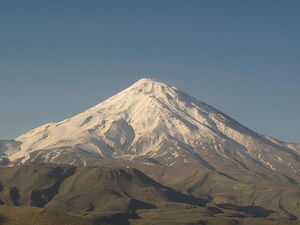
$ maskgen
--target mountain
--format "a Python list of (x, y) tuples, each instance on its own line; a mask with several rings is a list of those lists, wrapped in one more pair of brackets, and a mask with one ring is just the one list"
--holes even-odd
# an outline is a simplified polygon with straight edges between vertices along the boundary
[(244, 224), (251, 225), (263, 224), (267, 225), (284, 224), (297, 225), (296, 217), (292, 215), (278, 218), (278, 213), (260, 206), (242, 206), (230, 204), (216, 204), (209, 199), (203, 199), (189, 196), (162, 185), (135, 169), (127, 168), (114, 168), (94, 167), (90, 168), (66, 166), (44, 165), (25, 165), (18, 167), (0, 168), (0, 206), (0, 224), (7, 225), (44, 225), (61, 224), (96, 225), (113, 224), (117, 225), (124, 224), (140, 224), (189, 225), (193, 224), (220, 225), (240, 225)]
[[(40, 212), (34, 207), (41, 207), (46, 210), (59, 210), (67, 220), (74, 221), (72, 216), (97, 219), (96, 223), (131, 224), (292, 224), (298, 224), (300, 216), (300, 163), (300, 144), (284, 142), (268, 136), (259, 134), (236, 121), (208, 104), (204, 103), (176, 88), (150, 79), (141, 79), (125, 90), (75, 116), (56, 123), (49, 123), (28, 132), (12, 140), (0, 140), (0, 171), (0, 204), (5, 204), (0, 209), (0, 225), (2, 218), (11, 218), (12, 206), (25, 206), (35, 215)], [(49, 217), (57, 219), (57, 211)], [(95, 221), (84, 221), (93, 224)], [(5, 213), (1, 218), (1, 210)]]
[(193, 206), (205, 206), (206, 200), (190, 197), (158, 183), (145, 175), (138, 170), (129, 168), (121, 168), (115, 169), (99, 167), (89, 168), (78, 167), (44, 166), (25, 166), (0, 169), (0, 205), (4, 205), (45, 207), (49, 209), (58, 209), (62, 212), (77, 216), (83, 216), (91, 218), (102, 214), (129, 213), (133, 213), (139, 209), (147, 209), (156, 208), (165, 202), (172, 203), (185, 204)]
[(234, 177), (238, 174), (250, 174), (250, 176), (280, 177), (294, 183), (300, 182), (299, 149), (296, 145), (289, 145), (266, 136), (261, 135), (242, 125), (225, 114), (176, 88), (150, 79), (141, 79), (128, 88), (95, 106), (75, 116), (56, 123), (49, 123), (25, 133), (14, 140), (0, 142), (0, 152), (2, 165), (16, 165), (30, 163), (55, 163), (91, 165), (89, 159), (111, 159), (136, 162), (141, 162), (145, 164), (160, 165), (176, 167), (198, 167), (221, 172)]

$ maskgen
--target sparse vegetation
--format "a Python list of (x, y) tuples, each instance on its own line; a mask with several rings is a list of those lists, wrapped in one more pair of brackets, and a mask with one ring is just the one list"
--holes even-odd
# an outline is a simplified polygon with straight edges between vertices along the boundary
[[(173, 180), (173, 186), (181, 187), (181, 193), (157, 182), (136, 169), (124, 168), (112, 168), (98, 167), (88, 168), (38, 165), (40, 166), (25, 166), (0, 169), (0, 180), (1, 184), (0, 201), (4, 204), (0, 208), (0, 225), (55, 225), (59, 224), (68, 225), (87, 225), (110, 224), (124, 225), (128, 224), (139, 225), (161, 224), (166, 225), (186, 225), (196, 224), (215, 225), (255, 225), (259, 224), (268, 225), (294, 225), (299, 224), (296, 210), (298, 206), (288, 205), (292, 201), (284, 200), (282, 192), (279, 197), (274, 198), (274, 194), (278, 194), (278, 189), (265, 186), (265, 194), (259, 194), (260, 190), (253, 190), (254, 185), (249, 185), (249, 190), (241, 183), (237, 186), (232, 186), (240, 193), (240, 199), (229, 190), (232, 183), (231, 179), (211, 172), (193, 173), (193, 178), (201, 181), (201, 185), (194, 186), (190, 180), (182, 180), (176, 176), (177, 181)], [(193, 191), (189, 195), (187, 186), (183, 185), (184, 181), (193, 186)], [(160, 168), (161, 172), (168, 173), (168, 180), (172, 178), (170, 171)], [(215, 184), (223, 180), (223, 186), (212, 189)], [(279, 198), (280, 208), (274, 205)], [(44, 204), (37, 205), (37, 198)], [(291, 190), (290, 195), (297, 193), (296, 190)], [(39, 205), (44, 208), (30, 207)], [(239, 201), (247, 203), (238, 205)], [(151, 171), (155, 174), (155, 167)], [(165, 184), (171, 181), (165, 180)], [(202, 182), (200, 177), (205, 178)], [(269, 202), (272, 198), (276, 200)], [(256, 205), (247, 204), (250, 202)], [(232, 202), (228, 201), (232, 197)]]

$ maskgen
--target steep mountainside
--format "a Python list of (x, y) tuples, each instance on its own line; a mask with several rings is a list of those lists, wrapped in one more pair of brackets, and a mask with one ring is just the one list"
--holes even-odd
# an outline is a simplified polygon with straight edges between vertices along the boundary
[(1, 142), (1, 148), (0, 152), (2, 165), (39, 162), (76, 164), (80, 163), (86, 167), (89, 158), (100, 159), (111, 159), (128, 160), (161, 165), (183, 167), (191, 166), (205, 168), (226, 173), (233, 176), (237, 173), (251, 173), (256, 176), (280, 176), (284, 179), (288, 179), (292, 182), (300, 182), (300, 168), (299, 164), (300, 158), (297, 147), (279, 142), (262, 135), (258, 134), (242, 125), (223, 113), (175, 88), (149, 79), (141, 79), (130, 87), (99, 104), (73, 117), (57, 123), (49, 123), (30, 131), (11, 141)]
[[(58, 210), (64, 214), (97, 220), (76, 221), (80, 223), (139, 224), (228, 224), (297, 224), (300, 217), (300, 145), (282, 142), (271, 137), (256, 133), (214, 108), (173, 87), (148, 79), (141, 79), (128, 88), (99, 104), (75, 116), (56, 123), (49, 123), (25, 133), (14, 140), (0, 140), (0, 166), (5, 168), (0, 169), (0, 205), (7, 205), (0, 208), (0, 224), (7, 224), (1, 218), (10, 218), (11, 208), (6, 206), (31, 206), (23, 210), (29, 210), (35, 217), (38, 212), (35, 207), (42, 207), (46, 210)], [(57, 218), (56, 212), (40, 216), (44, 218)], [(68, 220), (73, 221), (74, 217), (62, 216)], [(7, 214), (1, 217), (1, 210)]]

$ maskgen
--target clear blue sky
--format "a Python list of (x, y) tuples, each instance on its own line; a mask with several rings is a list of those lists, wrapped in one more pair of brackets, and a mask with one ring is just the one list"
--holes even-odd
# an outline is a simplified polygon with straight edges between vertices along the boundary
[(98, 103), (130, 85), (141, 77), (150, 77), (177, 87), (226, 113), (243, 124), (260, 133), (267, 134), (285, 141), (300, 142), (300, 0), (253, 0), (249, 1), (213, 0), (155, 0), (119, 1), (38, 0), (0, 0), (0, 139), (13, 138), (31, 129), (48, 122), (56, 122), (76, 114)]

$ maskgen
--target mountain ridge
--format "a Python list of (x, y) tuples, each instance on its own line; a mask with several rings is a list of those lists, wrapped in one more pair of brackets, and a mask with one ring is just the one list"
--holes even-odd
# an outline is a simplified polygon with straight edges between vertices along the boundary
[[(190, 194), (170, 188), (152, 179), (137, 169), (119, 166), (115, 168), (99, 166), (89, 167), (50, 165), (23, 165), (9, 168), (0, 168), (0, 223), (5, 225), (34, 224), (56, 224), (55, 219), (63, 224), (88, 224), (92, 225), (109, 224), (164, 224), (168, 225), (179, 224), (199, 224), (199, 221), (210, 221), (203, 224), (237, 224), (242, 225), (249, 224), (298, 224), (299, 206), (296, 201), (290, 201), (297, 198), (296, 185), (283, 186), (278, 190), (278, 197), (276, 192), (270, 191), (271, 186), (266, 183), (256, 183), (257, 187), (248, 184), (240, 190), (235, 186), (236, 194), (243, 195), (240, 202), (229, 203), (217, 189), (227, 188), (228, 176), (221, 179), (212, 171), (199, 170), (197, 174), (188, 172), (187, 177), (192, 186), (187, 190)], [(199, 190), (194, 192), (200, 185), (202, 196), (194, 196)], [(179, 168), (170, 170), (177, 175)], [(220, 185), (208, 182), (215, 180)], [(215, 188), (215, 191), (211, 190), (211, 186)], [(197, 180), (199, 175), (203, 178)], [(276, 201), (273, 200), (276, 193)], [(180, 176), (184, 175), (181, 170)], [(280, 207), (276, 206), (279, 201)], [(288, 194), (293, 191), (293, 195)]]
[(56, 209), (73, 216), (102, 218), (104, 222), (112, 222), (126, 224), (159, 224), (173, 224), (177, 220), (181, 224), (256, 224), (261, 223), (274, 225), (281, 221), (285, 224), (298, 224), (300, 204), (299, 200), (300, 166), (299, 144), (286, 143), (271, 137), (257, 133), (213, 107), (190, 96), (177, 88), (149, 79), (141, 79), (123, 91), (79, 114), (56, 123), (49, 123), (27, 132), (13, 140), (0, 140), (0, 167), (6, 167), (0, 169), (0, 204), (5, 204), (1, 210), (6, 210), (6, 205), (27, 205)]
[(300, 181), (299, 173), (300, 169), (299, 165), (300, 157), (296, 147), (256, 133), (215, 108), (192, 97), (177, 88), (149, 79), (143, 78), (124, 90), (81, 113), (57, 123), (49, 123), (32, 130), (18, 137), (7, 148), (7, 143), (3, 144), (6, 148), (1, 147), (2, 158), (6, 158), (13, 164), (18, 164), (39, 162), (56, 163), (66, 162), (73, 165), (79, 159), (85, 166), (87, 162), (86, 158), (93, 158), (100, 159), (111, 158), (123, 160), (132, 160), (169, 166), (199, 166), (225, 172), (233, 176), (237, 169), (246, 172), (262, 173), (270, 175), (275, 173), (292, 178), (296, 183)]

